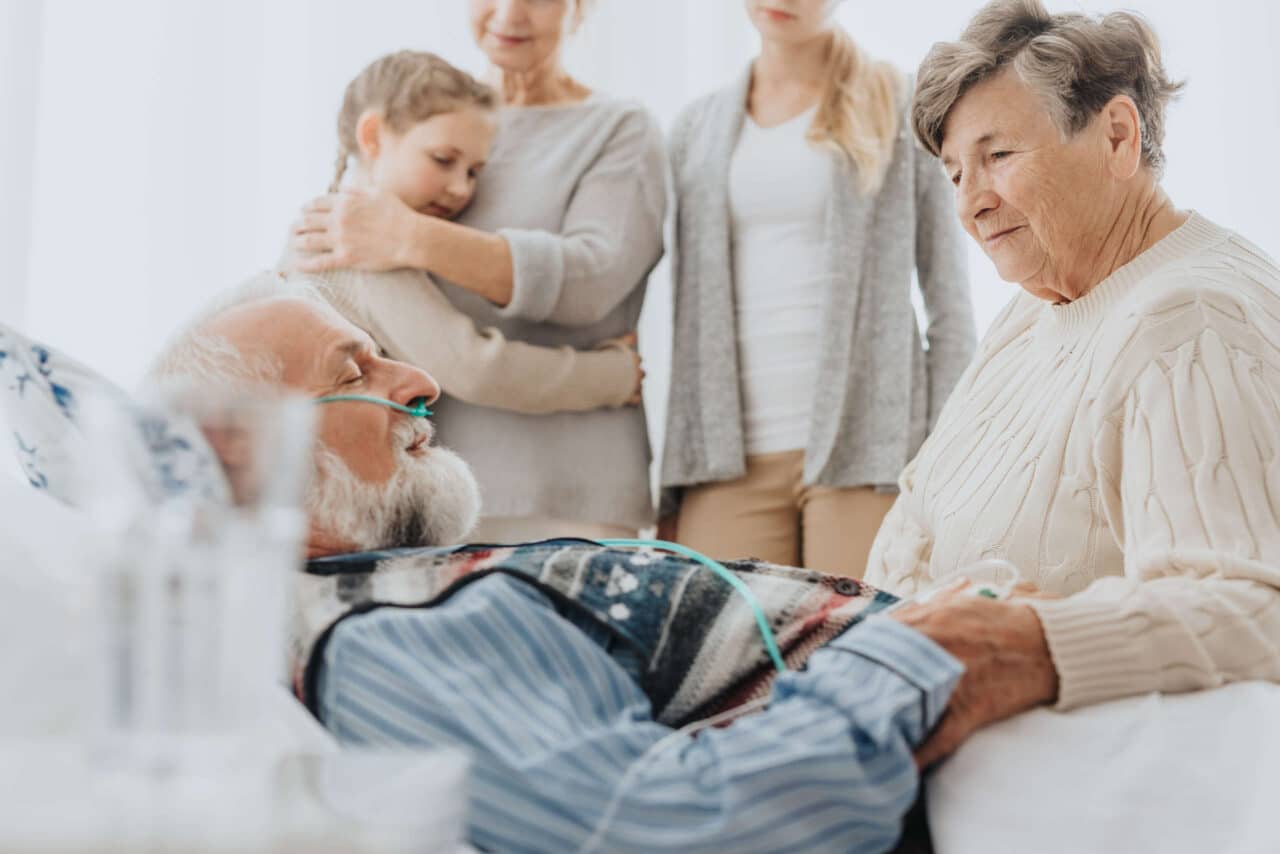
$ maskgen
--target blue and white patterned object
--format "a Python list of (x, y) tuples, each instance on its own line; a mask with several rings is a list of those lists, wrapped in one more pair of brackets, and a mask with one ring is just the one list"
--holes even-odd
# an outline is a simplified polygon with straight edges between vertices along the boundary
[[(119, 484), (122, 492), (141, 492), (150, 504), (181, 496), (195, 496), (223, 502), (229, 493), (218, 459), (192, 420), (154, 405), (141, 405), (105, 377), (48, 346), (31, 340), (10, 327), (0, 323), (0, 408), (11, 434), (20, 465), (30, 484), (70, 505), (81, 504), (84, 472), (88, 466), (133, 479), (133, 483)], [(92, 437), (84, 424), (83, 402), (91, 396), (103, 401), (103, 406), (118, 406), (121, 423), (134, 425), (130, 435), (112, 437), (126, 447), (103, 447), (105, 437)], [(111, 467), (94, 466), (95, 455), (106, 454), (121, 464)]]

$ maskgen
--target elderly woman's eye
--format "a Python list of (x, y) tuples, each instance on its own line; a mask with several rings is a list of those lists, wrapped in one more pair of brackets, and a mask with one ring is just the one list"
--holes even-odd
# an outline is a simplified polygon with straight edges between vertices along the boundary
[(993, 160), (1000, 160), (1006, 158), (1013, 153), (1009, 151), (995, 151), (990, 155)]
[(347, 378), (343, 381), (343, 385), (351, 385), (360, 382), (364, 378), (363, 374), (356, 374), (355, 376)]

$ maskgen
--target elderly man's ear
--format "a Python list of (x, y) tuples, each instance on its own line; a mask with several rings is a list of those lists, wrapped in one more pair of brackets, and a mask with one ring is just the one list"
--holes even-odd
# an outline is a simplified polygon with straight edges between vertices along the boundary
[(1109, 170), (1116, 179), (1124, 181), (1133, 177), (1142, 165), (1141, 118), (1135, 102), (1128, 95), (1117, 95), (1106, 104), (1097, 119), (1107, 144), (1107, 161)]

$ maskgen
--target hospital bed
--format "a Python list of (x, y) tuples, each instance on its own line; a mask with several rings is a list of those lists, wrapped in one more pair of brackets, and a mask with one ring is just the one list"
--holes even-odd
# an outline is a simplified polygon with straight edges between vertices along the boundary
[[(927, 779), (925, 797), (934, 850), (940, 854), (1085, 854), (1092, 852), (1183, 854), (1277, 854), (1280, 850), (1280, 686), (1242, 682), (1215, 690), (1177, 696), (1146, 695), (1062, 714), (1047, 710), (1034, 711), (980, 731)], [(10, 472), (0, 471), (0, 546), (5, 556), (0, 578), (0, 618), (6, 627), (8, 655), (0, 655), (0, 676), (6, 685), (25, 685), (0, 717), (0, 726), (11, 736), (7, 750), (30, 759), (40, 740), (13, 741), (13, 734), (40, 728), (39, 738), (56, 737), (55, 729), (75, 729), (76, 687), (85, 683), (65, 642), (43, 657), (13, 654), (15, 633), (73, 623), (86, 603), (59, 595), (76, 559), (76, 544), (89, 535), (76, 513), (29, 488)], [(264, 743), (319, 754), (333, 749), (327, 737), (283, 689), (264, 732)]]

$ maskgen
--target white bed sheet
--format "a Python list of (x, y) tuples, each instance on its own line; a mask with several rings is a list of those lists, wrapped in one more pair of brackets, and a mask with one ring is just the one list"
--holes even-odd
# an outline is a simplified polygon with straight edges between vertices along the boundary
[[(6, 694), (6, 702), (0, 706), (0, 730), (7, 739), (74, 737), (93, 725), (93, 698), (85, 696), (85, 685), (92, 684), (90, 669), (93, 665), (90, 610), (94, 607), (87, 578), (93, 569), (96, 532), (83, 514), (33, 489), (13, 473), (0, 468), (0, 640), (0, 685), (22, 687)], [(268, 696), (259, 724), (264, 744), (272, 744), (281, 753), (322, 753), (337, 749), (334, 740), (283, 686)]]
[(1204, 692), (1173, 696), (1146, 695), (1062, 714), (1046, 710), (1033, 711), (979, 732), (930, 778), (927, 788), (929, 818), (937, 854), (990, 854), (995, 851), (1034, 854), (1140, 854), (1147, 851), (1163, 854), (1277, 854), (1280, 850), (1280, 687), (1251, 681)]

